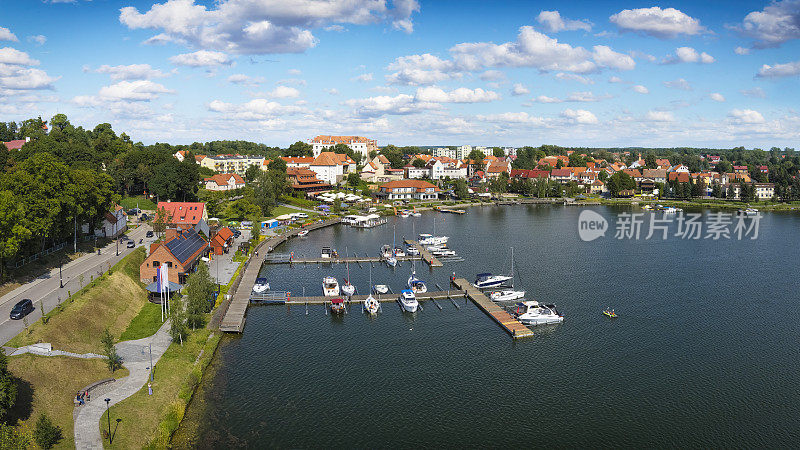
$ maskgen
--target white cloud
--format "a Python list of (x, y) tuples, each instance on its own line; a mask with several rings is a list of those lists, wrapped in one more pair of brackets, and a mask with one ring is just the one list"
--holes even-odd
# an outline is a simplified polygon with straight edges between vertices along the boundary
[(530, 91), (527, 87), (520, 83), (515, 83), (511, 91), (512, 96), (518, 96), (525, 95), (530, 93)]
[(642, 94), (648, 94), (649, 92), (648, 88), (644, 87), (646, 86), (639, 85), (635, 85), (632, 89), (636, 92)]
[(338, 89), (334, 88), (324, 90), (330, 95), (339, 95), (339, 93)]
[(289, 85), (306, 86), (307, 84), (306, 80), (302, 79), (294, 78), (288, 78), (290, 79), (285, 79), (279, 80), (274, 83), (277, 85)]
[(43, 35), (32, 35), (27, 37), (27, 40), (40, 46), (45, 44), (47, 40), (47, 37)]
[(130, 29), (153, 29), (162, 31), (148, 41), (152, 43), (172, 41), (186, 44), (194, 48), (219, 51), (236, 54), (300, 53), (316, 45), (317, 41), (310, 30), (344, 24), (365, 25), (384, 20), (391, 22), (394, 28), (409, 32), (413, 30), (412, 15), (420, 9), (416, 0), (395, 0), (391, 9), (387, 7), (384, 1), (364, 0), (334, 0), (323, 2), (315, 0), (273, 1), (245, 0), (220, 0), (207, 7), (192, 0), (169, 0), (154, 5), (143, 13), (134, 7), (123, 7), (120, 11), (119, 21)]
[(709, 64), (715, 62), (715, 59), (710, 55), (705, 52), (700, 53), (692, 47), (680, 47), (676, 49), (675, 55), (670, 55), (663, 60), (661, 64), (672, 64), (681, 62), (686, 63), (696, 63)]
[(154, 69), (148, 64), (133, 64), (129, 65), (121, 65), (115, 66), (103, 65), (94, 71), (97, 73), (109, 74), (112, 80), (136, 80), (162, 78), (169, 76), (158, 69)]
[(681, 11), (673, 8), (665, 8), (655, 7), (623, 10), (616, 14), (610, 16), (609, 20), (614, 23), (623, 31), (634, 31), (660, 38), (674, 38), (681, 34), (690, 35), (697, 35), (705, 32), (705, 28), (700, 25), (700, 21), (687, 15)]
[(573, 123), (584, 124), (594, 124), (598, 123), (598, 119), (592, 112), (585, 110), (578, 110), (566, 109), (560, 115), (565, 118), (569, 121)]
[(589, 102), (596, 102), (611, 98), (608, 94), (597, 96), (592, 92), (588, 91), (578, 91), (570, 94), (566, 99), (562, 99), (555, 97), (551, 97), (543, 95), (537, 97), (531, 100), (540, 103), (555, 103), (574, 102), (578, 103)]
[(373, 73), (366, 73), (359, 75), (350, 79), (352, 81), (364, 82), (368, 82), (373, 80)]
[(10, 47), (0, 48), (0, 64), (6, 64), (30, 66), (39, 64), (39, 61), (33, 59), (26, 53)]
[(483, 115), (477, 115), (476, 119), (487, 122), (505, 124), (530, 124), (542, 126), (546, 125), (546, 121), (540, 117), (532, 116), (525, 112), (506, 112), (506, 113)]
[(766, 94), (763, 89), (759, 87), (755, 87), (755, 88), (747, 90), (742, 90), (740, 91), (743, 95), (747, 97), (758, 98), (766, 98)]
[(339, 32), (345, 32), (346, 28), (340, 25), (336, 24), (328, 26), (323, 28), (326, 31)]
[(729, 116), (734, 122), (738, 123), (749, 124), (753, 124), (764, 123), (765, 121), (764, 117), (757, 111), (749, 109), (734, 109), (730, 111)]
[(296, 76), (297, 75), (301, 75), (302, 73), (302, 71), (298, 69), (290, 69), (286, 72), (288, 72), (288, 74)]
[(541, 95), (531, 100), (531, 101), (542, 103), (562, 103), (563, 101), (564, 100), (555, 97), (551, 97), (543, 95)]
[(777, 47), (790, 40), (800, 38), (800, 1), (796, 0), (773, 1), (761, 11), (752, 11), (744, 18), (743, 23), (738, 29), (745, 35), (756, 39), (753, 47), (759, 49), (764, 48)]
[(422, 104), (416, 102), (414, 96), (406, 94), (400, 94), (394, 97), (386, 96), (380, 96), (357, 99), (352, 99), (345, 101), (345, 104), (353, 108), (356, 115), (364, 117), (377, 117), (387, 114), (396, 115), (400, 115), (417, 113), (424, 109), (432, 109), (437, 107), (437, 105), (428, 103)]
[(797, 61), (788, 63), (771, 65), (763, 64), (756, 76), (762, 78), (777, 78), (795, 76), (800, 75), (800, 61)]
[(421, 85), (432, 84), (453, 78), (458, 78), (462, 75), (457, 72), (452, 61), (445, 61), (436, 56), (429, 54), (424, 54), (420, 55), (412, 55), (399, 57), (386, 67), (389, 70), (396, 72), (386, 77), (388, 84), (415, 85)]
[(300, 91), (294, 88), (286, 86), (280, 86), (276, 87), (273, 91), (269, 92), (267, 95), (272, 98), (295, 98), (300, 95)]
[(616, 76), (613, 76), (609, 78), (608, 82), (611, 83), (623, 83), (624, 81), (620, 78)]
[(739, 55), (746, 55), (750, 54), (751, 50), (748, 48), (746, 48), (739, 46), (734, 49), (734, 52)]
[(646, 120), (653, 122), (672, 122), (675, 120), (672, 113), (667, 111), (650, 111), (645, 116)]
[(426, 103), (477, 103), (490, 102), (502, 98), (497, 92), (484, 90), (480, 88), (475, 89), (461, 88), (448, 92), (436, 87), (425, 87), (416, 89), (415, 100), (419, 102)]
[(9, 41), (18, 42), (18, 39), (15, 34), (11, 32), (8, 28), (0, 27), (0, 41)]
[(229, 83), (246, 86), (256, 86), (266, 81), (263, 77), (253, 77), (243, 74), (233, 74), (228, 77), (227, 80)]
[(710, 95), (709, 93), (709, 98), (717, 102), (725, 102), (726, 100), (724, 96), (722, 94), (718, 93), (711, 93)]
[(541, 11), (536, 20), (548, 31), (553, 32), (577, 30), (591, 31), (592, 24), (587, 21), (565, 19), (561, 17), (559, 11)]
[(303, 111), (302, 107), (291, 105), (285, 105), (264, 99), (253, 99), (246, 103), (242, 104), (238, 104), (226, 103), (219, 100), (211, 101), (208, 105), (208, 109), (213, 112), (223, 113), (232, 118), (249, 121), (256, 121), (280, 118), (283, 116), (297, 114)]
[(213, 51), (201, 50), (191, 53), (177, 55), (169, 58), (172, 63), (179, 65), (193, 67), (212, 67), (216, 66), (229, 65), (233, 62), (225, 53)]
[(584, 76), (568, 73), (557, 73), (555, 76), (556, 79), (570, 81), (576, 81), (583, 84), (590, 85), (594, 84), (594, 81)]
[(480, 79), (484, 81), (502, 81), (506, 78), (504, 73), (496, 70), (488, 70), (480, 75)]
[(633, 70), (635, 67), (635, 60), (630, 56), (613, 51), (610, 47), (602, 45), (593, 46), (593, 52), (592, 56), (599, 66), (619, 70)]
[(102, 87), (99, 91), (99, 96), (104, 99), (115, 100), (138, 101), (150, 101), (158, 98), (160, 94), (175, 93), (162, 85), (148, 80), (136, 80), (134, 81), (124, 81), (108, 86)]
[(51, 77), (45, 72), (39, 69), (26, 67), (14, 64), (6, 64), (0, 62), (0, 93), (6, 90), (16, 91), (19, 90), (32, 90), (53, 89), (52, 83), (58, 80), (61, 77)]
[(685, 90), (693, 90), (689, 82), (682, 78), (674, 80), (670, 81), (666, 81), (663, 83), (665, 87), (676, 89)]

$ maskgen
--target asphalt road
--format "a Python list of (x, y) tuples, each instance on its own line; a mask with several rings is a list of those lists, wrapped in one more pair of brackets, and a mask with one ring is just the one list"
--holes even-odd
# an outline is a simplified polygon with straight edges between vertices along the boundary
[[(127, 239), (133, 239), (137, 248), (144, 245), (149, 245), (155, 238), (145, 238), (146, 232), (152, 228), (147, 225), (143, 225), (123, 235), (126, 239), (119, 243), (119, 257), (116, 253), (117, 247), (115, 241), (101, 249), (100, 256), (95, 252), (81, 257), (66, 264), (62, 268), (63, 288), (60, 287), (59, 276), (59, 268), (54, 269), (33, 281), (21, 286), (0, 298), (0, 343), (4, 344), (24, 329), (24, 320), (11, 320), (9, 316), (12, 308), (19, 301), (26, 298), (33, 300), (35, 310), (26, 316), (29, 325), (43, 316), (42, 306), (45, 314), (50, 311), (68, 296), (68, 291), (75, 293), (81, 288), (80, 275), (84, 276), (83, 285), (87, 284), (93, 275), (95, 279), (100, 274), (108, 269), (134, 250), (126, 247)], [(144, 242), (140, 245), (139, 240), (144, 238)]]

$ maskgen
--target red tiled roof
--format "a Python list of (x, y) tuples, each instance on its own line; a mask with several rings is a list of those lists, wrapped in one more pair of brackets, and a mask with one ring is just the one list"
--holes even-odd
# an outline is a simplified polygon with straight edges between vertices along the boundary
[(551, 172), (551, 177), (569, 177), (572, 175), (572, 171), (569, 169), (565, 169), (561, 168), (563, 169), (553, 169)]
[(685, 183), (690, 181), (690, 177), (689, 173), (685, 172), (671, 172), (668, 174), (668, 178), (671, 182), (671, 180), (677, 180), (678, 182)]
[(391, 191), (398, 188), (414, 188), (418, 192), (423, 192), (428, 189), (433, 188), (435, 193), (441, 191), (438, 187), (428, 182), (421, 180), (409, 179), (404, 180), (399, 180), (391, 181), (380, 186), (381, 189), (387, 192)]
[(6, 142), (4, 142), (4, 144), (8, 150), (16, 150), (21, 149), (24, 144), (25, 144), (27, 140), (23, 139), (21, 140), (14, 140)]
[(314, 157), (280, 157), (288, 164), (310, 164), (314, 162)]
[(205, 204), (200, 202), (159, 202), (157, 206), (157, 210), (165, 209), (168, 215), (169, 223), (187, 223), (195, 225), (202, 219), (205, 206)]
[(530, 170), (522, 169), (512, 169), (510, 176), (514, 178), (547, 178), (551, 175), (547, 170), (534, 169)]
[(312, 139), (311, 143), (332, 144), (347, 144), (356, 142), (361, 143), (375, 143), (376, 145), (376, 140), (369, 139), (365, 137), (357, 136), (337, 136), (319, 135)]
[(234, 177), (235, 184), (246, 184), (243, 178), (237, 174), (233, 173), (225, 173), (223, 174), (217, 174), (211, 177), (205, 178), (205, 181), (212, 181), (221, 186), (224, 185), (228, 185), (230, 178)]

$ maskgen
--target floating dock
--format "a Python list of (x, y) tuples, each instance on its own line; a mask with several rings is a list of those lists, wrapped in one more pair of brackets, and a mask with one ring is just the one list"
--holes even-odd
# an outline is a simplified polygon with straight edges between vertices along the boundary
[(476, 305), (492, 318), (515, 339), (530, 337), (534, 335), (533, 331), (524, 325), (502, 308), (493, 302), (484, 294), (465, 279), (461, 278), (452, 279), (452, 284), (459, 289), (465, 292), (466, 296), (472, 300)]
[(432, 267), (443, 267), (442, 261), (440, 261), (428, 251), (425, 247), (421, 245), (415, 240), (410, 240), (406, 239), (405, 242), (407, 245), (415, 247), (419, 251), (422, 258), (426, 262)]
[[(297, 304), (325, 304), (330, 303), (333, 298), (341, 298), (353, 303), (362, 303), (367, 297), (367, 295), (353, 295), (352, 297), (340, 296), (317, 296), (295, 297), (287, 296), (287, 301), (283, 303), (292, 305)], [(415, 294), (416, 299), (421, 301), (428, 300), (456, 298), (461, 298), (465, 297), (465, 291), (454, 290), (452, 291), (435, 291)], [(386, 294), (373, 294), (373, 297), (380, 302), (397, 302), (399, 295), (388, 293)], [(253, 303), (258, 303), (254, 298)]]
[[(384, 262), (386, 258), (378, 257), (370, 257), (366, 256), (360, 257), (314, 258), (293, 257), (285, 254), (281, 254), (274, 257), (266, 256), (264, 262), (268, 264), (338, 264), (351, 263), (355, 264), (363, 262)], [(396, 256), (397, 261), (423, 260), (421, 256)]]
[(461, 215), (466, 214), (466, 211), (462, 209), (454, 209), (438, 207), (436, 208), (439, 212), (446, 213), (457, 214)]

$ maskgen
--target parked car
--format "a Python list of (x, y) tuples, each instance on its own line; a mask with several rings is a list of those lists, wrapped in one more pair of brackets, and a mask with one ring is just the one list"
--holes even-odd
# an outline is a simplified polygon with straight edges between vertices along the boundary
[(143, 214), (140, 216), (140, 220), (142, 221), (146, 221), (149, 220), (149, 216), (147, 214)]
[(135, 242), (133, 240), (129, 240), (127, 243), (127, 248), (135, 248)]
[(302, 213), (294, 213), (295, 217), (300, 218), (307, 218), (309, 217), (308, 214), (304, 213), (300, 212)]
[(34, 310), (32, 299), (23, 299), (16, 304), (12, 309), (10, 313), (10, 319), (15, 320), (20, 320)]
[(153, 237), (154, 236), (154, 232), (151, 230), (150, 230), (146, 232), (146, 237), (149, 238)]
[(239, 238), (241, 235), (241, 231), (238, 230), (238, 229), (233, 231), (233, 234), (235, 238)]
[(248, 228), (252, 227), (253, 226), (253, 222), (251, 221), (242, 221), (241, 223), (241, 227)]

